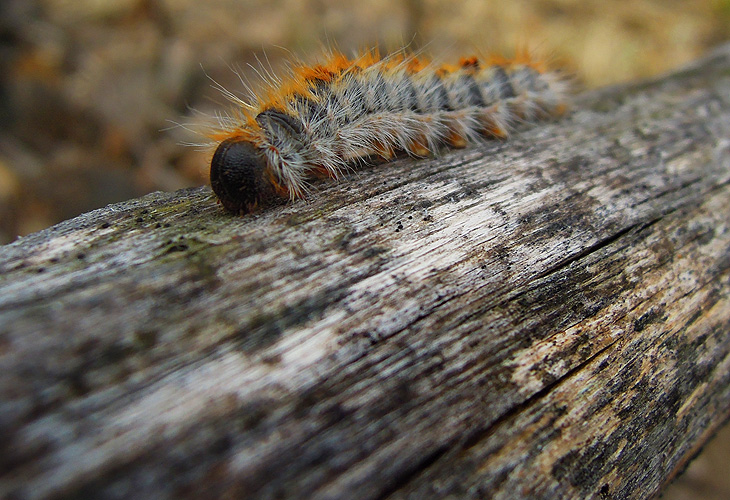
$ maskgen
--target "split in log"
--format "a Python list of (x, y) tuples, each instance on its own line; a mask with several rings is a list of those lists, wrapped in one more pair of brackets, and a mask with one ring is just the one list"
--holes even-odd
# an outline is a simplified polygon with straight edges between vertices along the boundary
[(317, 195), (246, 218), (226, 215), (207, 188), (155, 194), (88, 213), (0, 248), (0, 497), (18, 499), (67, 498), (641, 498), (658, 493), (729, 415), (730, 403), (730, 44), (689, 68), (656, 81), (601, 90), (580, 96), (570, 117), (515, 134), (513, 138), (422, 160), (404, 159), (359, 170), (340, 183), (322, 182)]

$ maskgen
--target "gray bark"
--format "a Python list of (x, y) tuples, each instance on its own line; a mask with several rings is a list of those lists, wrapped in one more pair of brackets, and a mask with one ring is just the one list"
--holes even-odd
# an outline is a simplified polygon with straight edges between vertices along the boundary
[(511, 138), (422, 160), (403, 159), (360, 169), (340, 182), (322, 181), (312, 198), (245, 217), (225, 215), (208, 188), (154, 194), (85, 214), (0, 248), (0, 498), (65, 498), (639, 498), (658, 493), (730, 415), (730, 46), (724, 46), (693, 66), (664, 78), (580, 95), (567, 118), (521, 131)]

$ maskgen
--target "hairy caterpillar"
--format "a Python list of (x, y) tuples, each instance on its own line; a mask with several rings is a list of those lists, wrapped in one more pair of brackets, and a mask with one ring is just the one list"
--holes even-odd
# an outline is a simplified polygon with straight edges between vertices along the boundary
[(337, 177), (353, 162), (376, 156), (388, 160), (400, 151), (419, 157), (427, 155), (442, 145), (457, 147), (490, 138), (505, 138), (517, 123), (528, 123), (564, 113), (567, 85), (557, 72), (546, 71), (542, 64), (524, 55), (511, 60), (493, 57), (483, 61), (473, 57), (461, 59), (457, 65), (435, 65), (416, 55), (399, 53), (383, 58), (372, 50), (352, 59), (336, 53), (323, 65), (293, 67), (289, 77), (271, 84), (269, 89), (247, 102), (226, 91), (226, 95), (238, 105), (233, 114), (220, 117), (220, 130), (211, 135), (218, 144), (211, 162), (211, 186), (226, 210), (242, 215), (276, 201), (302, 197), (307, 193), (310, 179), (319, 176)]

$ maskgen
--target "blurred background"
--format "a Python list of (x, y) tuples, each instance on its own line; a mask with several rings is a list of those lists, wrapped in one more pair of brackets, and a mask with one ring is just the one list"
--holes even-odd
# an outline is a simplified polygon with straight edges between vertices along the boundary
[[(291, 54), (310, 59), (333, 45), (347, 54), (376, 44), (385, 52), (407, 45), (444, 61), (477, 51), (510, 54), (523, 46), (570, 70), (583, 89), (659, 75), (698, 57), (730, 37), (730, 0), (613, 0), (448, 0), (0, 0), (0, 244), (95, 208), (157, 190), (169, 191), (207, 183), (208, 154), (180, 144), (201, 140), (175, 124), (199, 121), (193, 110), (209, 115), (228, 104), (212, 86), (211, 78), (229, 89), (243, 89), (232, 67), (256, 77), (246, 64), (257, 64), (257, 54), (279, 69)], [(687, 490), (680, 484), (667, 494), (667, 498), (730, 498), (730, 485), (721, 481), (727, 461), (699, 459), (683, 477)], [(710, 492), (700, 497), (698, 484), (709, 485)], [(705, 475), (720, 481), (717, 486), (708, 483)], [(724, 441), (730, 443), (730, 433), (726, 428)], [(730, 444), (721, 453), (730, 457)]]

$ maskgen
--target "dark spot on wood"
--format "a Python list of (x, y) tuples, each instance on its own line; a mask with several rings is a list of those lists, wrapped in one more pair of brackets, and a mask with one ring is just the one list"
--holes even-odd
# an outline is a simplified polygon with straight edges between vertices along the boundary
[(65, 378), (70, 390), (74, 396), (79, 397), (83, 396), (89, 393), (91, 389), (85, 376), (86, 371), (84, 366), (80, 366), (69, 373)]
[(381, 342), (380, 336), (375, 332), (367, 330), (368, 331), (356, 331), (348, 335), (349, 339), (345, 340), (343, 338), (343, 344), (347, 342), (347, 340), (355, 341), (356, 342), (362, 339), (367, 343), (368, 347), (373, 346)]
[(609, 360), (606, 358), (604, 358), (600, 363), (595, 371), (595, 373), (601, 372), (607, 368), (609, 364)]
[(225, 433), (225, 434), (215, 437), (209, 448), (210, 452), (215, 455), (224, 455), (232, 448), (234, 443), (233, 439), (229, 434)]
[(611, 498), (610, 493), (610, 489), (608, 485), (609, 484), (603, 484), (599, 491), (599, 495), (603, 498)]
[(253, 429), (265, 420), (275, 406), (274, 401), (269, 401), (256, 399), (256, 400), (243, 402), (231, 417), (236, 431), (241, 432), (247, 431)]
[(710, 228), (698, 235), (695, 240), (698, 244), (703, 246), (708, 244), (714, 240), (715, 236), (715, 228)]
[(153, 347), (157, 344), (158, 340), (158, 332), (153, 330), (141, 330), (134, 333), (134, 337), (135, 343), (139, 349), (149, 349)]
[(376, 246), (367, 246), (360, 254), (366, 259), (370, 259), (377, 256), (388, 252), (387, 248)]
[(337, 245), (337, 240), (339, 240), (338, 246), (343, 250), (347, 250), (351, 242), (353, 242), (359, 235), (358, 231), (347, 230), (337, 236), (334, 241)]
[(123, 345), (118, 342), (114, 342), (103, 347), (100, 353), (100, 361), (102, 365), (116, 364), (124, 360), (129, 356), (134, 354), (133, 350), (128, 346)]
[(270, 353), (266, 353), (262, 356), (261, 361), (269, 365), (274, 365), (279, 364), (282, 360), (282, 356), (280, 353), (276, 352), (272, 352)]
[(232, 337), (238, 348), (246, 352), (253, 352), (269, 346), (279, 339), (283, 332), (282, 328), (278, 323), (278, 318), (274, 315), (262, 313), (252, 318), (248, 324), (235, 332)]
[(187, 250), (189, 248), (187, 244), (181, 243), (170, 245), (164, 253), (169, 254), (177, 252), (183, 252)]
[(595, 491), (596, 482), (603, 478), (606, 473), (605, 469), (609, 463), (608, 458), (614, 453), (619, 443), (614, 440), (609, 443), (601, 441), (592, 444), (581, 450), (572, 450), (557, 461), (552, 469), (552, 473), (556, 478), (561, 480), (566, 479), (574, 486), (583, 491)]
[(688, 327), (704, 316), (704, 311), (705, 310), (701, 309), (693, 313), (692, 315), (685, 324), (685, 327)]
[(612, 398), (618, 398), (621, 394), (625, 393), (637, 378), (640, 369), (636, 361), (632, 362), (629, 362), (610, 383), (607, 387), (608, 395)]
[(658, 309), (652, 308), (652, 309), (643, 314), (643, 315), (634, 321), (633, 325), (635, 332), (641, 332), (650, 324), (658, 322), (662, 319), (661, 316), (662, 312)]

